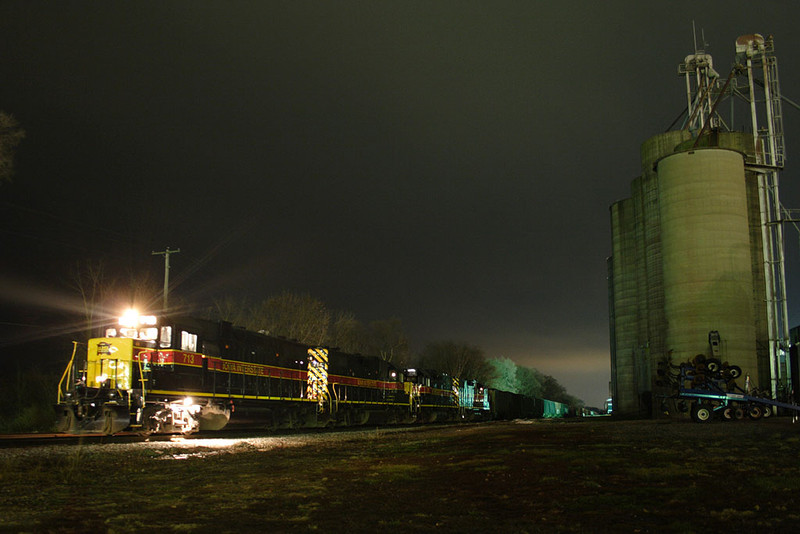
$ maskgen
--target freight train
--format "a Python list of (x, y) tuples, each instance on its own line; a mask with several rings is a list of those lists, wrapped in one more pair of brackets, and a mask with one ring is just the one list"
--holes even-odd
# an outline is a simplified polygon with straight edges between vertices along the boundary
[(565, 404), (487, 388), (473, 380), (464, 380), (429, 369), (400, 369), (377, 357), (346, 353), (331, 348), (310, 346), (282, 338), (246, 330), (231, 324), (189, 317), (155, 317), (128, 313), (99, 337), (88, 340), (85, 357), (75, 342), (72, 356), (58, 386), (57, 429), (62, 432), (101, 432), (109, 435), (125, 430), (147, 433), (185, 433), (226, 428), (261, 428), (268, 429), (469, 420), (562, 417), (568, 413)]

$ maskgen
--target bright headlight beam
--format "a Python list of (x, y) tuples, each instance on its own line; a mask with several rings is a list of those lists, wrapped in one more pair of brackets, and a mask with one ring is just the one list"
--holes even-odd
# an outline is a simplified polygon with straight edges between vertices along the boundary
[(128, 309), (119, 319), (119, 325), (130, 328), (136, 327), (138, 324), (138, 317), (139, 319), (138, 311), (134, 309)]

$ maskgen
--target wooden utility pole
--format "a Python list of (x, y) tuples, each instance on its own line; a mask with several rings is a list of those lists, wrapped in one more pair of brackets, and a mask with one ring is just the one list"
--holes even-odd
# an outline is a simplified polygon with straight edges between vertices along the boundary
[(163, 255), (165, 259), (165, 273), (164, 277), (163, 300), (163, 311), (167, 311), (168, 307), (169, 276), (169, 271), (170, 267), (169, 258), (170, 254), (179, 253), (181, 249), (171, 250), (167, 247), (165, 251), (157, 252), (153, 250), (152, 255)]

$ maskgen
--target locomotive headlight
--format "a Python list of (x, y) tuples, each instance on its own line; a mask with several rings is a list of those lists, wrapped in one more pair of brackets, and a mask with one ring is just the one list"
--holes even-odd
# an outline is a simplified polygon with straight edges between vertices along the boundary
[(119, 319), (119, 325), (123, 327), (132, 328), (136, 328), (139, 326), (154, 326), (157, 324), (157, 320), (156, 316), (150, 315), (146, 316), (142, 315), (135, 309), (128, 309)]
[(128, 309), (119, 319), (119, 325), (124, 327), (133, 328), (137, 326), (139, 322), (138, 319), (139, 318), (138, 311), (134, 309)]
[(180, 401), (173, 406), (173, 411), (182, 411), (191, 414), (196, 414), (200, 412), (202, 407), (198, 404), (195, 404), (191, 397), (186, 397), (181, 401)]

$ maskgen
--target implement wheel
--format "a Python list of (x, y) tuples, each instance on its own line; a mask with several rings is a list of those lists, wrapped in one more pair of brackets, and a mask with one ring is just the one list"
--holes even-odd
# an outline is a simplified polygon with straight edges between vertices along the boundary
[(699, 422), (705, 422), (709, 421), (712, 417), (713, 409), (711, 405), (706, 403), (695, 403), (692, 408), (691, 415), (694, 421)]
[(757, 420), (761, 418), (764, 414), (764, 410), (760, 405), (753, 404), (748, 407), (748, 414), (751, 419)]

